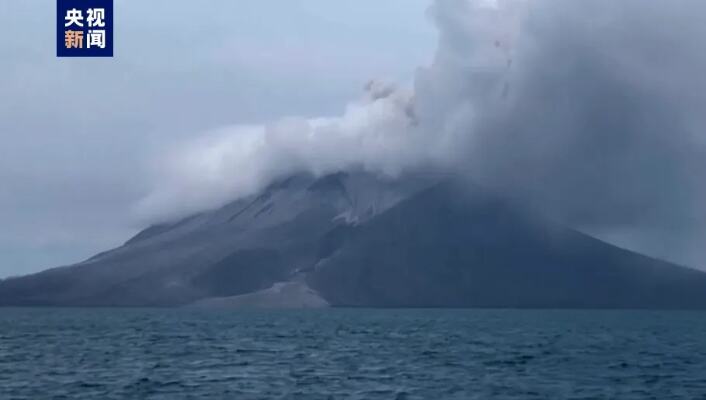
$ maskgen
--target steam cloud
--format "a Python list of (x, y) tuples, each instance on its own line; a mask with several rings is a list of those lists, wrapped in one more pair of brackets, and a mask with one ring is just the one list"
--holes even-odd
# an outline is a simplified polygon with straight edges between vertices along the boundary
[[(326, 118), (287, 118), (261, 126), (229, 126), (175, 149), (159, 162), (156, 189), (137, 206), (138, 214), (152, 220), (163, 220), (218, 205), (259, 190), (274, 179), (302, 170), (319, 174), (357, 168), (393, 176), (418, 167), (457, 169), (483, 184), (522, 199), (563, 222), (588, 231), (626, 240), (625, 245), (650, 246), (657, 242), (666, 247), (665, 235), (677, 238), (685, 262), (706, 261), (706, 254), (693, 253), (697, 243), (706, 243), (706, 144), (704, 107), (706, 103), (706, 3), (696, 0), (655, 1), (631, 0), (598, 0), (578, 1), (550, 0), (436, 0), (428, 13), (439, 29), (439, 45), (432, 64), (419, 69), (411, 90), (375, 81), (367, 85), (364, 97), (349, 104), (342, 116)], [(655, 252), (675, 253), (671, 245)]]

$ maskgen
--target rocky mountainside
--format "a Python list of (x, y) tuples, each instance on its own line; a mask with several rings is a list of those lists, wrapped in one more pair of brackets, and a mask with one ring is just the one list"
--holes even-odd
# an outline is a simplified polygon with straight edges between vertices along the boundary
[(151, 306), (294, 306), (439, 307), (706, 308), (706, 274), (623, 250), (572, 230), (541, 219), (480, 189), (445, 177), (415, 174), (391, 181), (364, 173), (339, 173), (318, 178), (299, 174), (271, 185), (258, 194), (172, 223), (157, 225), (144, 230), (121, 246), (75, 265), (47, 270), (42, 273), (0, 281), (0, 305)]
[(196, 214), (175, 222), (153, 226), (141, 232), (120, 247), (97, 255), (79, 264), (52, 269), (33, 275), (0, 281), (0, 305), (80, 305), (103, 306), (169, 306), (186, 304), (209, 297), (235, 296), (268, 288), (277, 282), (287, 281), (317, 261), (322, 239), (331, 230), (338, 226), (349, 226), (365, 223), (399, 202), (430, 185), (437, 178), (425, 176), (417, 176), (401, 181), (390, 181), (363, 173), (347, 174), (339, 173), (318, 178), (308, 175), (297, 175), (275, 183), (256, 195), (237, 200), (218, 209)]

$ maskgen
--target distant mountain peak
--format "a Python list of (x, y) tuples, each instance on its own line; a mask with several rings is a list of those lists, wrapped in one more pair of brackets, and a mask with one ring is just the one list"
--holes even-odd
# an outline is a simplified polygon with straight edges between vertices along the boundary
[(238, 306), (299, 304), (306, 305), (413, 307), (483, 307), (706, 308), (706, 274), (623, 250), (529, 213), (520, 206), (453, 177), (431, 174), (406, 174), (396, 179), (363, 172), (348, 172), (318, 176), (299, 174), (274, 182), (260, 192), (217, 208), (145, 229), (122, 246), (75, 265), (48, 270), (38, 274), (0, 281), (0, 305), (178, 306), (194, 303)]

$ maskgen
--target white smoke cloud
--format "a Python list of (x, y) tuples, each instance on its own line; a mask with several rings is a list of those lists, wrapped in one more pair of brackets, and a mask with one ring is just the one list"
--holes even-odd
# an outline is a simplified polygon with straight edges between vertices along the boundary
[(359, 168), (394, 176), (409, 166), (417, 164), (428, 155), (421, 143), (413, 112), (411, 92), (372, 80), (366, 87), (365, 97), (348, 105), (342, 116), (310, 119), (295, 117), (286, 118), (264, 125), (226, 127), (205, 135), (198, 140), (185, 143), (169, 152), (166, 158), (160, 160), (156, 177), (160, 182), (152, 193), (141, 201), (136, 211), (145, 218), (172, 218), (218, 205), (238, 197), (254, 193), (273, 180), (300, 171), (308, 171), (318, 175), (340, 170)]
[[(449, 166), (449, 155), (459, 143), (469, 125), (477, 104), (501, 95), (509, 66), (509, 41), (512, 33), (517, 30), (515, 15), (500, 7), (505, 1), (440, 1), (429, 11), (441, 28), (440, 48), (433, 66), (419, 70), (414, 90), (401, 88), (375, 80), (366, 84), (364, 97), (347, 105), (342, 116), (307, 119), (292, 117), (257, 126), (230, 126), (208, 133), (198, 140), (182, 144), (159, 159), (155, 169), (155, 189), (137, 205), (136, 211), (141, 220), (156, 221), (169, 219), (219, 205), (236, 198), (254, 193), (273, 180), (300, 171), (322, 174), (353, 168), (394, 176), (408, 169), (426, 165)], [(448, 47), (451, 43), (446, 36), (459, 34), (454, 30), (471, 39), (460, 48)], [(461, 77), (470, 68), (476, 70), (475, 76)]]
[(221, 129), (173, 151), (159, 163), (156, 189), (137, 206), (139, 214), (151, 220), (170, 218), (215, 206), (257, 191), (274, 179), (303, 170), (321, 174), (355, 167), (392, 176), (413, 168), (430, 167), (461, 169), (483, 184), (519, 197), (571, 225), (597, 231), (702, 232), (706, 222), (705, 146), (706, 66), (706, 3), (695, 0), (664, 2), (597, 0), (436, 0), (428, 12), (440, 32), (438, 46), (432, 64), (419, 68), (411, 89), (399, 88), (375, 81), (366, 86), (365, 98), (349, 103), (342, 116), (323, 118), (288, 118), (259, 126), (235, 126)]

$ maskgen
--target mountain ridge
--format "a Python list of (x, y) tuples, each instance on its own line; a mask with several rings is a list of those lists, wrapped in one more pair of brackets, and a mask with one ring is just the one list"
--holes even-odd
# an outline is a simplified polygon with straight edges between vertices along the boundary
[[(634, 308), (706, 308), (706, 273), (658, 260), (625, 250), (539, 217), (509, 201), (453, 177), (430, 174), (410, 175), (392, 179), (361, 172), (332, 174), (321, 177), (300, 174), (274, 183), (260, 192), (209, 211), (198, 213), (171, 223), (155, 225), (138, 233), (118, 248), (102, 252), (82, 262), (0, 282), (0, 305), (115, 306), (180, 306), (194, 303), (209, 304), (208, 299), (229, 298), (240, 299), (288, 282), (299, 282), (297, 288), (284, 293), (315, 293), (331, 306), (380, 307)], [(255, 295), (228, 304), (252, 304), (257, 298), (275, 305), (287, 300)]]

